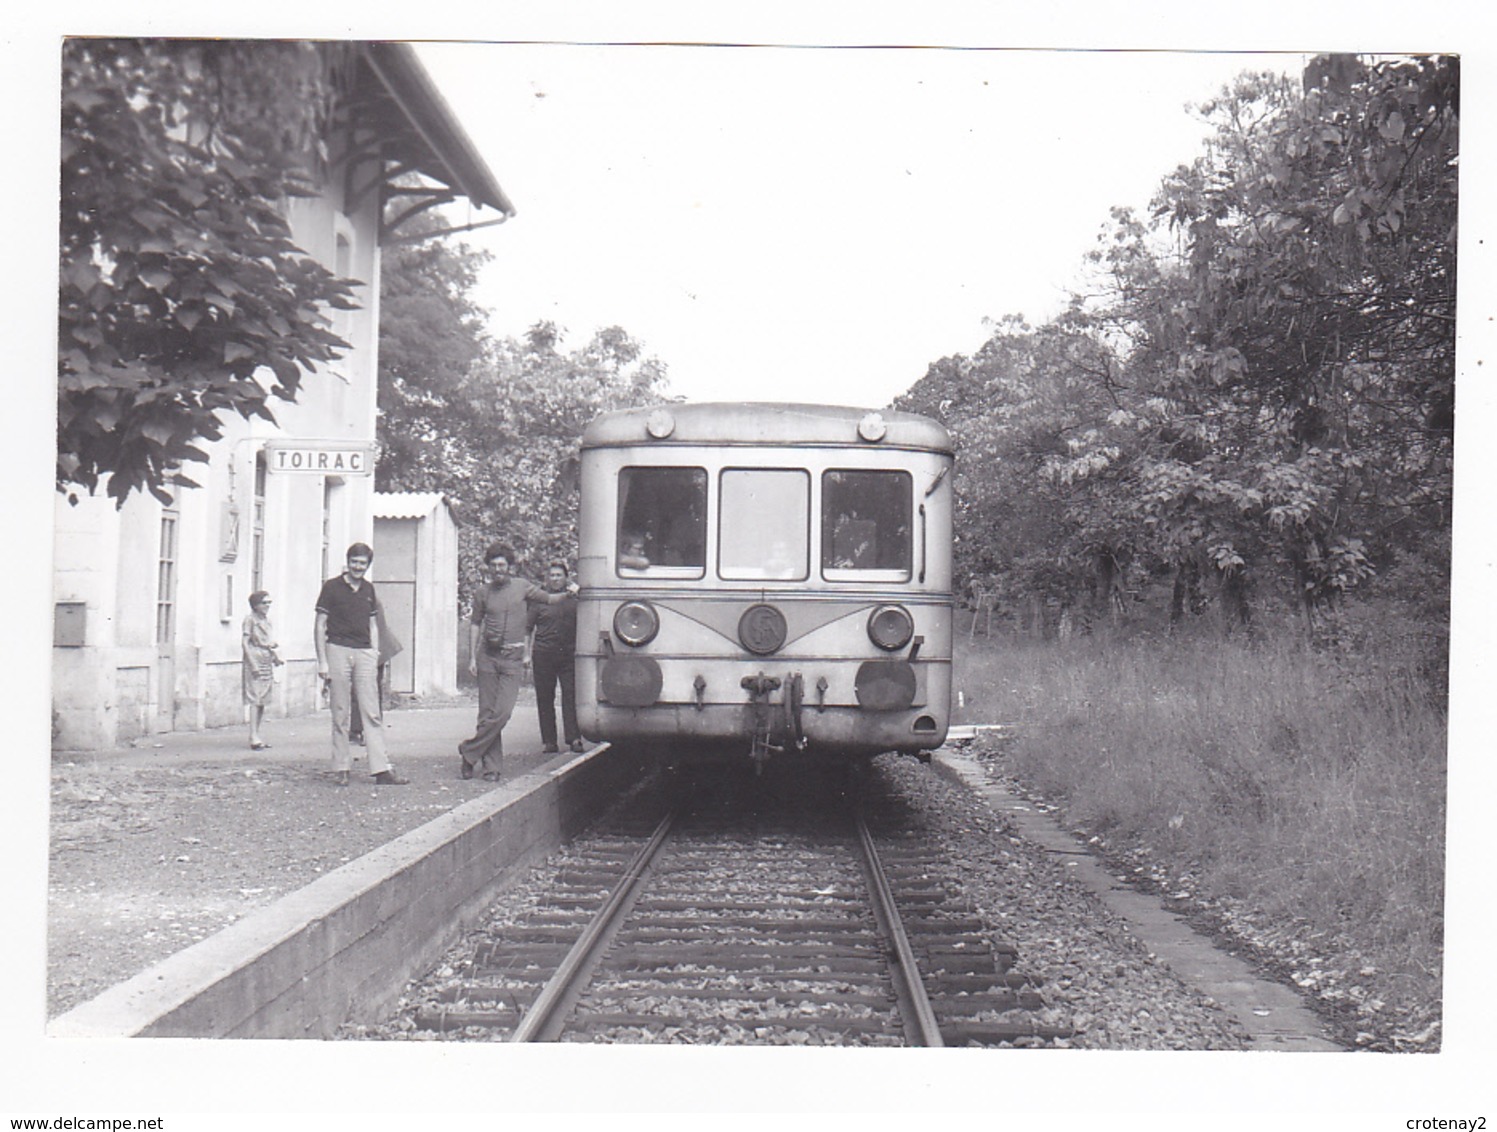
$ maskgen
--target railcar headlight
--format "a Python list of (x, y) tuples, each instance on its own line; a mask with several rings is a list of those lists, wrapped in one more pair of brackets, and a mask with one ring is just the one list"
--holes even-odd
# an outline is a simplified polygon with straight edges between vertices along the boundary
[(613, 617), (613, 631), (625, 644), (636, 647), (646, 644), (655, 637), (659, 629), (659, 617), (652, 605), (642, 601), (630, 601), (619, 606)]
[(667, 409), (657, 408), (650, 413), (647, 419), (646, 428), (648, 435), (655, 439), (666, 439), (673, 433), (675, 426), (673, 414)]
[(867, 631), (872, 642), (881, 649), (892, 651), (902, 648), (911, 640), (914, 630), (913, 620), (907, 609), (897, 605), (884, 605), (875, 609), (868, 619)]

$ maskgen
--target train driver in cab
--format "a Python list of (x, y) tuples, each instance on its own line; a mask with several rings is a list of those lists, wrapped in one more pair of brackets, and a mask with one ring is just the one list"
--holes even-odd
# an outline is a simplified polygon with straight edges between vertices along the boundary
[(650, 566), (650, 560), (646, 553), (644, 536), (636, 532), (626, 532), (621, 539), (621, 549), (619, 557), (619, 565), (623, 571), (644, 571)]

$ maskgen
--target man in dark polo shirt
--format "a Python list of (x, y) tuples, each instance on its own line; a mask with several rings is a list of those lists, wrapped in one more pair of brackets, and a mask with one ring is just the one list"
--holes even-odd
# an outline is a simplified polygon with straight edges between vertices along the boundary
[(376, 785), (405, 785), (410, 781), (395, 774), (386, 753), (377, 678), (379, 661), (378, 602), (373, 583), (366, 578), (374, 553), (366, 543), (356, 543), (347, 548), (345, 572), (325, 582), (317, 599), (314, 635), (319, 677), (328, 683), (332, 718), (332, 765), (339, 785), (348, 785), (351, 766), (349, 735), (353, 692), (356, 688), (370, 772)]
[(512, 547), (496, 542), (487, 548), (484, 559), (490, 581), (473, 603), (470, 625), (470, 672), (478, 678), (479, 704), (475, 735), (459, 744), (461, 778), (470, 779), (479, 772), (486, 781), (498, 781), (501, 775), (502, 731), (512, 715), (528, 658), (527, 651), (527, 601), (562, 602), (578, 590), (574, 583), (559, 593), (548, 593), (523, 578), (511, 576), (516, 560)]
[[(575, 598), (569, 597), (560, 603), (531, 602), (528, 609), (529, 651), (537, 700), (538, 717), (545, 753), (557, 753), (556, 687), (560, 685), (565, 739), (572, 751), (581, 753), (584, 749), (577, 717), (575, 693), (575, 646), (577, 607)], [(558, 560), (548, 566), (545, 588), (551, 594), (561, 593), (567, 588), (568, 576), (566, 564)]]

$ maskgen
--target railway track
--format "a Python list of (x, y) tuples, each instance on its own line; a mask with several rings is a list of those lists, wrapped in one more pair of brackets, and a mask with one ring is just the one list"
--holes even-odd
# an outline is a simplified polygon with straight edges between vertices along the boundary
[(460, 980), (415, 1014), (418, 1028), (480, 1040), (729, 1044), (940, 1045), (1034, 1043), (1068, 1035), (1069, 1031), (1036, 1024), (1027, 1014), (1043, 1004), (1037, 989), (1014, 970), (1014, 949), (994, 940), (962, 897), (951, 866), (913, 839), (889, 833), (888, 802), (841, 780), (804, 776), (779, 784), (684, 783), (667, 792), (642, 791), (642, 804), (611, 827), (575, 844), (542, 906), (473, 945)]

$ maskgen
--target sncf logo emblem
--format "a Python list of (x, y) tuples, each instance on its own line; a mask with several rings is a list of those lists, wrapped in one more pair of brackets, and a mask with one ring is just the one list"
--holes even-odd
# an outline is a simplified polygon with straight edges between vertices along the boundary
[(772, 605), (758, 604), (748, 608), (740, 618), (738, 626), (738, 638), (747, 650), (759, 655), (774, 653), (784, 644), (787, 633), (786, 621), (782, 613)]

